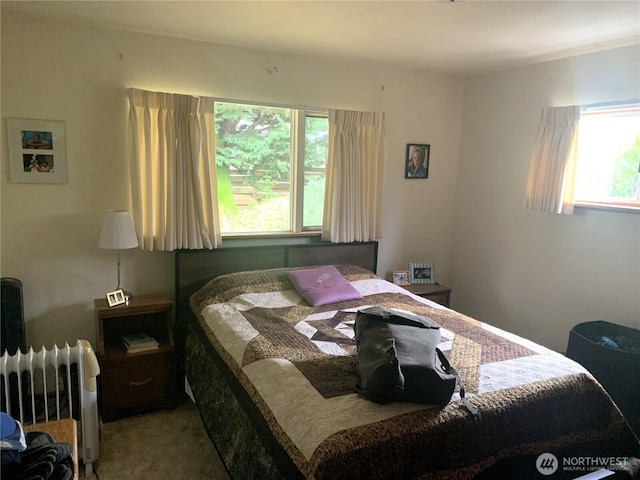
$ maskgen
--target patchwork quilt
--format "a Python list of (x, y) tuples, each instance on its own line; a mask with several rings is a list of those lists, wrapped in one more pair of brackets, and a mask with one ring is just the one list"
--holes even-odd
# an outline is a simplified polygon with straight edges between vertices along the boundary
[[(336, 266), (341, 273), (364, 298), (312, 307), (296, 292), (283, 269), (235, 273), (215, 278), (191, 298), (190, 304), (197, 318), (196, 326), (243, 393), (260, 413), (278, 447), (290, 460), (300, 477), (314, 479), (471, 478), (507, 459), (534, 455), (528, 466), (535, 474), (535, 454), (564, 451), (576, 454), (603, 454), (602, 445), (607, 445), (614, 455), (638, 455), (639, 447), (614, 404), (593, 377), (578, 364), (542, 346), (428, 301), (357, 266)], [(381, 405), (368, 401), (356, 393), (354, 323), (357, 310), (376, 305), (405, 310), (433, 318), (441, 327), (442, 340), (439, 346), (463, 379), (468, 399), (480, 413), (474, 418), (464, 407), (457, 392), (445, 408), (413, 403), (395, 402)], [(194, 391), (207, 392), (196, 385), (198, 378), (205, 379), (207, 366), (192, 360)]]

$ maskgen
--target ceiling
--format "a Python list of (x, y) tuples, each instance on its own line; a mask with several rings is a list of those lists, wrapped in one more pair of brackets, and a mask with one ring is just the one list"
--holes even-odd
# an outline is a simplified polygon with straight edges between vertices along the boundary
[(251, 1), (241, 0), (219, 1), (9, 1), (1, 0), (2, 14), (19, 11), (32, 16), (44, 16), (51, 20), (118, 29), (279, 52), (352, 61), (382, 62), (452, 74), (471, 75), (624, 46), (640, 44), (640, 1), (523, 1), (440, 0), (388, 1), (319, 1), (309, 0), (287, 1)]

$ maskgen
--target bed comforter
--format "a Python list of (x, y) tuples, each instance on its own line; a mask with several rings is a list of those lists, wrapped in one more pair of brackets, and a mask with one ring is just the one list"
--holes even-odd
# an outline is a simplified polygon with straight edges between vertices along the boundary
[[(261, 416), (256, 434), (274, 457), (287, 458), (285, 467), (279, 467), (279, 475), (312, 479), (475, 478), (516, 458), (528, 460), (518, 465), (522, 478), (536, 477), (536, 456), (546, 452), (569, 455), (592, 455), (639, 456), (640, 447), (617, 408), (590, 374), (582, 366), (540, 345), (432, 303), (359, 267), (337, 266), (364, 298), (312, 308), (301, 298), (287, 278), (285, 269), (236, 273), (215, 278), (191, 298), (190, 304), (198, 320), (191, 330), (209, 343), (205, 348), (213, 352), (238, 398), (251, 401), (250, 409)], [(476, 417), (469, 414), (456, 394), (444, 409), (420, 404), (397, 402), (381, 405), (366, 400), (355, 392), (356, 375), (353, 325), (358, 308), (375, 305), (403, 309), (430, 317), (441, 325), (442, 340), (439, 346), (462, 377), (469, 401), (479, 412)], [(211, 389), (202, 355), (187, 350), (187, 375), (194, 391), (203, 395)], [(232, 462), (233, 453), (219, 446), (224, 462)], [(201, 399), (195, 396), (201, 412), (210, 401)], [(509, 478), (518, 478), (511, 469)]]

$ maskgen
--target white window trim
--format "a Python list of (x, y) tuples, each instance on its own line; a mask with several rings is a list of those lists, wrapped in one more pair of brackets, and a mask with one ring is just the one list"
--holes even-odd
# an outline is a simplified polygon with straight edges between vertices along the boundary
[(575, 207), (585, 209), (599, 210), (615, 212), (620, 213), (625, 213), (640, 214), (640, 206), (618, 203), (596, 202), (576, 201)]
[(281, 232), (231, 232), (227, 233), (221, 232), (221, 237), (226, 239), (256, 237), (282, 237), (321, 236), (322, 226), (303, 227), (304, 195), (304, 189), (298, 187), (304, 183), (304, 168), (300, 168), (305, 159), (305, 119), (309, 116), (328, 118), (328, 109), (324, 108), (301, 105), (291, 105), (268, 102), (230, 99), (214, 97), (214, 103), (226, 103), (288, 109), (292, 111), (291, 122), (292, 126), (291, 139), (291, 158), (293, 159), (291, 169), (291, 178), (295, 180), (292, 193), (292, 201), (290, 207), (290, 230)]

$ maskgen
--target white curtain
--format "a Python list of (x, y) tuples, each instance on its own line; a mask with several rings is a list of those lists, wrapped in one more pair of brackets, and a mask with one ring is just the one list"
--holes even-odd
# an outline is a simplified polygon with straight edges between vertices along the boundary
[(217, 185), (215, 163), (214, 99), (129, 89), (130, 106), (129, 129), (131, 186), (132, 190), (132, 212), (141, 247), (145, 250), (170, 251), (181, 248), (190, 249), (215, 248), (220, 240), (220, 231), (217, 219)]
[(525, 208), (560, 214), (572, 214), (575, 204), (575, 175), (578, 139), (578, 127), (580, 115), (580, 106), (575, 106), (543, 108), (541, 121), (537, 134), (531, 158), (528, 182), (525, 201)]
[(334, 242), (368, 241), (381, 238), (381, 217), (386, 145), (385, 118), (383, 113), (374, 113), (334, 110), (329, 110), (329, 150), (326, 181), (322, 239)]

